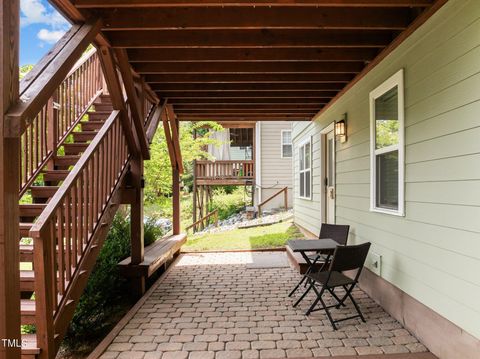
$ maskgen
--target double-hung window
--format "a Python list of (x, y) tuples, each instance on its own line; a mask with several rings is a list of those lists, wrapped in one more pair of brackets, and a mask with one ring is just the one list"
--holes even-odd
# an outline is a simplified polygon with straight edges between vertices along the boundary
[(292, 131), (290, 130), (282, 130), (281, 135), (282, 146), (281, 151), (282, 158), (291, 158), (292, 156)]
[(371, 210), (379, 212), (397, 215), (404, 215), (404, 96), (403, 71), (402, 69), (370, 93), (370, 113), (371, 169)]
[(311, 139), (309, 138), (308, 140), (302, 143), (299, 147), (299, 197), (306, 199), (311, 199), (311, 176), (312, 178), (311, 169)]

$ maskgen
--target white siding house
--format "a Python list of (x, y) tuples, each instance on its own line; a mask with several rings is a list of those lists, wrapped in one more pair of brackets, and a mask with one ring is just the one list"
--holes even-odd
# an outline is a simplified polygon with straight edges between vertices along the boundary
[[(257, 205), (272, 196), (284, 187), (288, 187), (288, 207), (292, 206), (293, 195), (292, 191), (293, 187), (292, 182), (293, 171), (292, 164), (292, 149), (291, 140), (292, 122), (284, 121), (259, 121), (256, 126), (256, 189), (255, 204)], [(284, 206), (284, 195), (280, 194), (265, 205), (264, 209), (278, 208)]]
[[(347, 141), (336, 141), (335, 159), (335, 223), (351, 225), (349, 244), (372, 242), (369, 264), (371, 271), (365, 271), (362, 281), (363, 288), (424, 342), (436, 354), (443, 358), (480, 358), (480, 202), (480, 4), (478, 0), (451, 0), (430, 19), (329, 107), (317, 115), (312, 123), (293, 123), (294, 159), (294, 201), (295, 223), (318, 235), (321, 223), (325, 221), (324, 142), (323, 130), (347, 114)], [(404, 90), (397, 88), (404, 96), (404, 147), (401, 140), (395, 152), (404, 150), (404, 163), (399, 159), (400, 184), (390, 191), (404, 192), (404, 204), (400, 194), (398, 210), (376, 211), (375, 192), (379, 197), (377, 179), (371, 165), (375, 164), (378, 146), (372, 150), (372, 140), (375, 136), (371, 98), (391, 76), (403, 70)], [(312, 194), (310, 199), (300, 198), (299, 148), (306, 139), (312, 139)], [(372, 265), (375, 255), (381, 256), (381, 266), (377, 271)], [(400, 176), (404, 169), (404, 181)]]

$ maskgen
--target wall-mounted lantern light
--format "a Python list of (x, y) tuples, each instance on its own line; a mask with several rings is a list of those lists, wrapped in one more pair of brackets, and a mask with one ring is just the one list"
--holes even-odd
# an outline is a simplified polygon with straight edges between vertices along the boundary
[(338, 140), (342, 143), (346, 142), (347, 140), (347, 116), (346, 112), (343, 116), (343, 118), (335, 123), (335, 135)]

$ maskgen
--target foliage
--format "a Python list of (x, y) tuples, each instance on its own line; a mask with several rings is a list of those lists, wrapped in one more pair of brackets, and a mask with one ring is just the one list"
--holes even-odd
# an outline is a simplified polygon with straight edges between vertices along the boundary
[(267, 226), (249, 228), (247, 229), (235, 229), (230, 231), (226, 231), (189, 237), (187, 242), (182, 249), (189, 251), (222, 250), (247, 249), (255, 249), (276, 248), (283, 247), (288, 240), (298, 238), (303, 238), (302, 234), (298, 229), (291, 221), (287, 221)]
[(19, 76), (20, 80), (24, 78), (28, 72), (29, 72), (33, 69), (33, 65), (29, 64), (21, 66), (20, 65), (19, 72)]
[(381, 148), (389, 146), (398, 143), (399, 125), (399, 121), (395, 120), (376, 120), (376, 148)]
[[(172, 187), (172, 176), (171, 167), (164, 130), (158, 130), (150, 147), (151, 153), (151, 159), (145, 162), (145, 177), (146, 181), (145, 194), (145, 201), (148, 203), (155, 203), (162, 197), (167, 197), (171, 195)], [(206, 159), (211, 158), (204, 148), (209, 144), (216, 144), (216, 141), (210, 138), (209, 132), (202, 136), (194, 138), (193, 134), (195, 130), (202, 131), (207, 127), (214, 130), (218, 130), (222, 128), (220, 125), (214, 122), (181, 122), (179, 132), (179, 139), (184, 167), (184, 179), (191, 189), (193, 166), (193, 160), (198, 159)]]
[[(106, 333), (111, 327), (111, 318), (116, 316), (120, 308), (124, 306), (128, 296), (124, 294), (129, 292), (127, 281), (120, 275), (117, 264), (122, 260), (130, 255), (130, 219), (119, 212), (115, 217), (105, 242), (100, 252), (93, 270), (90, 276), (86, 287), (79, 301), (66, 338), (66, 342), (71, 348), (82, 342), (92, 341)], [(145, 223), (144, 230), (145, 245), (151, 244), (163, 235), (162, 230), (155, 225), (155, 218), (152, 218)]]
[(229, 193), (224, 187), (213, 188), (213, 193), (211, 205), (208, 211), (212, 211), (218, 208), (219, 214), (219, 219), (225, 219), (236, 213), (240, 212), (245, 206), (245, 201), (249, 199), (246, 198), (246, 194), (243, 187), (237, 187)]
[(129, 220), (125, 217), (117, 215), (114, 220), (104, 245), (97, 259), (97, 261), (77, 307), (67, 335), (67, 340), (73, 343), (79, 339), (84, 340), (93, 339), (98, 335), (105, 332), (106, 320), (116, 309), (114, 303), (119, 301), (122, 294), (125, 283), (125, 279), (119, 275), (117, 263), (128, 256), (130, 252)]

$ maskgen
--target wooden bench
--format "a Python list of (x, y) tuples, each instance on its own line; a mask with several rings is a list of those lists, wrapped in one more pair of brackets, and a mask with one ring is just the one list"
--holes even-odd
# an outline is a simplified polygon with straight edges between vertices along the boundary
[[(304, 274), (307, 270), (308, 269), (308, 265), (307, 263), (300, 253), (296, 252), (293, 252), (291, 248), (288, 245), (284, 247), (286, 247), (286, 251), (287, 257), (292, 268), (296, 269), (295, 270), (299, 271), (300, 274)], [(319, 263), (314, 266), (319, 269), (321, 267), (323, 263)]]
[(138, 264), (131, 264), (131, 256), (122, 261), (118, 264), (121, 274), (127, 277), (142, 277), (149, 278), (158, 270), (163, 266), (168, 264), (180, 251), (181, 246), (187, 241), (187, 234), (183, 233), (181, 234), (168, 236), (157, 241), (146, 247), (145, 246), (144, 261)]

